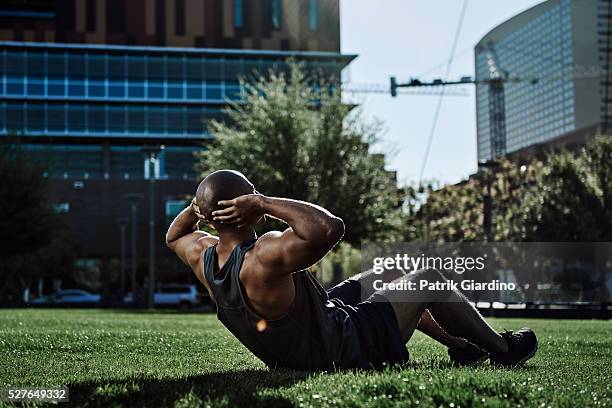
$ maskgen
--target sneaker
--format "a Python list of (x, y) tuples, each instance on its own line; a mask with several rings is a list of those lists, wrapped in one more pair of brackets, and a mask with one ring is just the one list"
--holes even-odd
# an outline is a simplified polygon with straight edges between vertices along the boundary
[(535, 355), (538, 345), (537, 338), (534, 332), (528, 328), (522, 328), (516, 332), (508, 331), (499, 334), (507, 341), (508, 347), (508, 351), (505, 353), (490, 353), (490, 359), (492, 364), (510, 367), (516, 367), (520, 366)]
[(481, 363), (485, 361), (489, 357), (488, 353), (471, 342), (467, 342), (465, 346), (461, 347), (457, 347), (449, 348), (448, 351), (449, 356), (452, 363), (459, 366), (465, 366), (476, 365)]

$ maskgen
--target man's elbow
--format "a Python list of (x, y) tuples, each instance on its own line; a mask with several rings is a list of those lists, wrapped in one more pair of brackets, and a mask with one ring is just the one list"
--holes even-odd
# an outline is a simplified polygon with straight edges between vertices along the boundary
[(342, 219), (334, 216), (330, 218), (326, 229), (325, 236), (326, 241), (333, 245), (339, 241), (343, 236), (345, 232), (345, 225)]
[(174, 240), (170, 237), (168, 233), (165, 236), (165, 243), (168, 248), (173, 252), (175, 251), (175, 240)]

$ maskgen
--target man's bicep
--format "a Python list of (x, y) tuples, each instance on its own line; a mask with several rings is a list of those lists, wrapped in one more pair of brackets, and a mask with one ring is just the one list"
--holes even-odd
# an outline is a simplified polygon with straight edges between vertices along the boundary
[(300, 238), (290, 227), (283, 232), (274, 231), (264, 234), (258, 241), (255, 248), (258, 259), (264, 268), (281, 273), (289, 273), (304, 269), (309, 267), (318, 261), (325, 253), (322, 248), (317, 248), (307, 241)]

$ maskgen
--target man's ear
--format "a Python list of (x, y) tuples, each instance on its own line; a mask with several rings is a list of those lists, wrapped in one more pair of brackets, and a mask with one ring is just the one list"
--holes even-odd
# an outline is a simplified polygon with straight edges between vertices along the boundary
[(198, 219), (198, 229), (202, 224), (209, 228), (214, 229), (215, 229), (211, 222), (209, 221), (205, 215), (200, 213), (201, 214), (196, 213), (196, 215)]

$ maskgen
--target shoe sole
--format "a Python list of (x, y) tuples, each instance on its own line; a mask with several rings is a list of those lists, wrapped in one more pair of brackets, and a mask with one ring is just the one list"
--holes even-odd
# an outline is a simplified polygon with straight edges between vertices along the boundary
[(522, 366), (525, 362), (532, 358), (536, 353), (538, 349), (538, 343), (536, 342), (534, 349), (527, 355), (513, 366), (514, 367), (518, 367)]
[(516, 363), (514, 364), (507, 364), (499, 363), (492, 361), (491, 362), (492, 365), (500, 367), (504, 367), (517, 368), (521, 366), (530, 359), (535, 356), (536, 353), (538, 349), (538, 345), (537, 340), (532, 351)]
[(474, 361), (466, 363), (462, 363), (451, 360), (452, 364), (458, 367), (470, 367), (479, 365), (483, 363), (488, 359), (489, 359), (489, 354), (485, 354), (478, 359)]
[(483, 363), (490, 358), (488, 354), (484, 354), (484, 355), (474, 362), (473, 361), (472, 365), (478, 365)]

